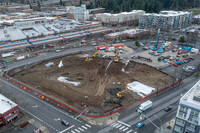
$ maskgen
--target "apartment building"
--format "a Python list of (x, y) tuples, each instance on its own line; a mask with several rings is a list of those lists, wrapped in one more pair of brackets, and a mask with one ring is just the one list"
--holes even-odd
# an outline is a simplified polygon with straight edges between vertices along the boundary
[(101, 21), (104, 26), (116, 26), (118, 27), (123, 25), (127, 26), (127, 25), (131, 26), (129, 25), (136, 25), (138, 24), (139, 16), (146, 13), (144, 12), (146, 11), (140, 10), (133, 10), (130, 12), (124, 12), (117, 14), (104, 13), (98, 14), (96, 16), (97, 21)]
[(179, 105), (177, 112), (175, 123), (173, 130), (173, 133), (200, 133), (200, 79), (180, 100)]
[(162, 11), (158, 14), (154, 13), (148, 13), (144, 14), (139, 17), (139, 27), (142, 28), (158, 29), (165, 30), (179, 30), (183, 28), (185, 28), (191, 25), (192, 24), (193, 14), (192, 12), (182, 11)]

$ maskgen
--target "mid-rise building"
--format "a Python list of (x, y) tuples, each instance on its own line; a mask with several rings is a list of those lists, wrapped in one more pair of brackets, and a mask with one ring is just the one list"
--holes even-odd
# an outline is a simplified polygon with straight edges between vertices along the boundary
[(198, 24), (200, 24), (200, 15), (197, 15), (193, 17), (193, 23)]
[(82, 5), (78, 7), (72, 6), (66, 7), (68, 13), (70, 13), (74, 15), (74, 19), (80, 21), (85, 21), (89, 19), (89, 12), (86, 8), (86, 5)]
[(158, 14), (152, 13), (147, 13), (140, 16), (139, 21), (139, 27), (142, 28), (150, 28), (154, 29), (169, 30), (179, 30), (183, 28), (185, 28), (191, 25), (192, 24), (193, 14), (194, 13), (190, 12), (184, 11), (186, 12), (180, 11), (162, 11)]
[(96, 16), (97, 21), (101, 21), (104, 26), (117, 26), (126, 25), (124, 26), (131, 25), (136, 25), (138, 24), (139, 16), (145, 13), (145, 11), (141, 10), (134, 10), (130, 12), (124, 12), (117, 14), (104, 13), (98, 14)]
[(173, 133), (200, 133), (200, 79), (180, 100), (179, 105), (177, 112), (175, 123), (173, 130)]
[(17, 104), (12, 101), (4, 96), (0, 94), (0, 126), (2, 126), (10, 123), (16, 119), (18, 117), (19, 111)]

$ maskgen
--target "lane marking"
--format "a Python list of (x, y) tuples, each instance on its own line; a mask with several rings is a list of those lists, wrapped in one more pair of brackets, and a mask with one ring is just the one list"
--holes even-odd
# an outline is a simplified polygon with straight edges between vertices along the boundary
[(77, 132), (71, 131), (72, 133), (76, 133)]
[(117, 121), (120, 123), (126, 125), (126, 126), (131, 127), (131, 125), (129, 125), (121, 121)]
[(84, 124), (87, 126), (91, 128), (91, 126), (87, 124)]
[(0, 80), (6, 84), (10, 85), (11, 86), (24, 93), (28, 95), (38, 101), (41, 102), (46, 105), (60, 112), (61, 113), (70, 117), (74, 120), (79, 121), (77, 122), (83, 123), (81, 121), (76, 119), (72, 116), (54, 107), (48, 103), (45, 102), (41, 100), (27, 92), (26, 92), (23, 90), (22, 90), (19, 88), (10, 83), (5, 81), (2, 79), (0, 79)]
[(132, 132), (132, 131), (132, 129), (127, 132), (128, 133)]
[(62, 133), (74, 127), (74, 125), (73, 125), (69, 127), (58, 133)]
[(128, 127), (124, 129), (122, 130), (125, 131), (129, 128)]
[(28, 111), (24, 109), (20, 106), (18, 106), (19, 108), (20, 109), (34, 117), (40, 121), (48, 126), (49, 126), (54, 130), (58, 132), (59, 132), (59, 131), (45, 122), (41, 119), (36, 116)]
[(82, 127), (82, 128), (87, 129), (87, 127), (83, 126)]

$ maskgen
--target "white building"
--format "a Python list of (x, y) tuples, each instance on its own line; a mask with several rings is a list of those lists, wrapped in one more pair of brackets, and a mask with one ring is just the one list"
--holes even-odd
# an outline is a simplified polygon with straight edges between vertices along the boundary
[(179, 105), (177, 112), (175, 124), (173, 129), (173, 133), (200, 133), (200, 79), (180, 100)]
[(108, 25), (113, 26), (128, 25), (134, 25), (138, 23), (139, 17), (141, 15), (145, 13), (145, 11), (141, 10), (133, 10), (130, 12), (124, 12), (116, 14), (105, 13), (97, 14), (96, 17), (97, 20), (102, 22), (103, 24), (107, 26)]
[(72, 6), (66, 7), (67, 11), (68, 12), (74, 15), (74, 19), (77, 20), (81, 21), (85, 21), (89, 19), (89, 12), (86, 8), (86, 5), (82, 5), (78, 7)]

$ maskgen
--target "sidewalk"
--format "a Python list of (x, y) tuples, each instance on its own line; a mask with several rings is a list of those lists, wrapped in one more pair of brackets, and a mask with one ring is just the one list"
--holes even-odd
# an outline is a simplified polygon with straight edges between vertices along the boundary
[(153, 132), (156, 133), (173, 133), (172, 132), (175, 121), (175, 118), (174, 118), (170, 120), (163, 124), (162, 123), (161, 130), (160, 132), (159, 131), (156, 127), (156, 130)]

